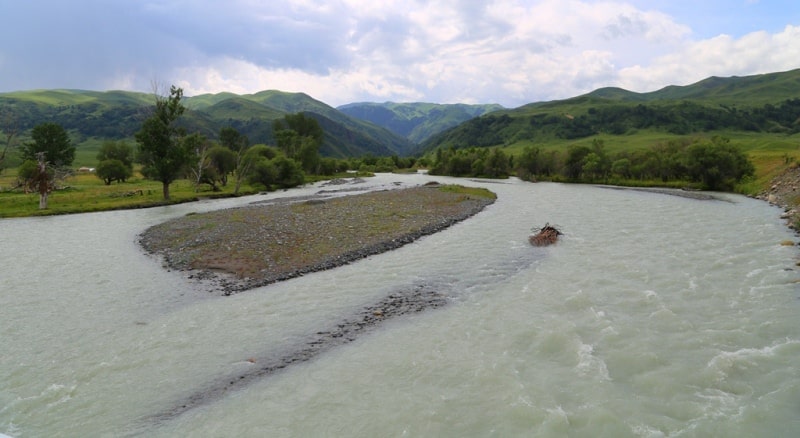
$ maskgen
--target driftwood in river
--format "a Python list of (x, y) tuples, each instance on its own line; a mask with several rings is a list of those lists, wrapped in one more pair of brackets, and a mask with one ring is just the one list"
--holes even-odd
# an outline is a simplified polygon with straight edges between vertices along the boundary
[(529, 237), (529, 242), (534, 246), (546, 246), (554, 244), (557, 242), (558, 238), (562, 233), (554, 226), (552, 226), (548, 223), (540, 229), (534, 234)]

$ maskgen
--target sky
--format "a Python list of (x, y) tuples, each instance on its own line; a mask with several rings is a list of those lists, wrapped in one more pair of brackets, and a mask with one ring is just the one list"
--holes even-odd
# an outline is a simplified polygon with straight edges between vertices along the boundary
[(687, 85), (711, 76), (740, 76), (800, 69), (800, 0), (639, 0), (617, 1), (571, 0), (269, 0), (0, 0), (0, 92), (40, 89), (128, 90), (151, 93), (177, 85), (187, 96), (223, 92), (249, 94), (264, 90), (303, 92), (332, 106), (355, 102), (497, 103), (509, 107), (576, 96), (602, 87), (615, 86), (638, 92), (654, 91), (668, 85)]

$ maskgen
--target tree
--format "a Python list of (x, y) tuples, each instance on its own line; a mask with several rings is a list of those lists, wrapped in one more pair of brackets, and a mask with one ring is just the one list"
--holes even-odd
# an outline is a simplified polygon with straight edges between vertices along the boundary
[(290, 188), (302, 185), (305, 181), (305, 176), (298, 162), (283, 156), (279, 156), (272, 160), (278, 172), (277, 179), (278, 186), (282, 188)]
[(143, 164), (142, 173), (145, 177), (162, 182), (163, 199), (169, 200), (169, 185), (181, 176), (184, 169), (190, 158), (190, 153), (186, 149), (181, 139), (183, 131), (175, 126), (176, 121), (186, 109), (180, 102), (183, 95), (183, 89), (172, 86), (168, 97), (156, 95), (155, 109), (152, 115), (145, 120), (139, 132), (136, 133), (135, 137), (139, 145), (139, 161)]
[(499, 148), (493, 148), (488, 155), (483, 167), (482, 172), (483, 175), (490, 178), (507, 178), (509, 174), (509, 159), (503, 151)]
[(316, 173), (319, 162), (319, 155), (318, 150), (322, 143), (324, 133), (317, 120), (307, 116), (303, 113), (287, 114), (283, 119), (276, 120), (273, 124), (273, 131), (278, 147), (283, 150), (288, 158), (297, 159), (305, 171), (311, 173)]
[(99, 163), (96, 169), (96, 176), (102, 180), (108, 185), (115, 181), (125, 182), (128, 178), (132, 176), (132, 169), (120, 160), (116, 159), (106, 159)]
[(133, 175), (133, 151), (130, 145), (123, 141), (105, 141), (101, 147), (96, 157), (99, 161), (96, 171), (96, 175), (108, 185), (115, 181), (124, 182)]
[[(209, 154), (211, 146), (206, 137), (200, 134), (195, 133), (183, 138), (183, 146), (191, 155), (189, 170), (193, 178), (194, 187), (197, 192), (201, 183), (208, 179), (208, 170), (212, 164)], [(216, 189), (216, 184), (211, 184), (212, 188)]]
[(254, 162), (247, 159), (247, 153), (249, 146), (249, 141), (247, 137), (241, 134), (234, 127), (222, 127), (219, 138), (222, 146), (227, 148), (236, 153), (235, 163), (233, 171), (235, 180), (234, 191), (234, 195), (238, 194), (241, 184), (248, 174)]
[(46, 152), (38, 152), (36, 156), (36, 161), (28, 160), (21, 167), (19, 175), (25, 179), (24, 183), (26, 192), (29, 190), (33, 190), (39, 193), (39, 209), (47, 209), (49, 193), (55, 188), (55, 174), (54, 169), (48, 168), (47, 162), (45, 158)]
[(318, 174), (320, 161), (319, 149), (320, 143), (312, 137), (302, 137), (300, 141), (300, 146), (296, 158), (300, 163), (304, 171), (311, 174)]
[(249, 180), (251, 184), (259, 184), (263, 186), (268, 190), (277, 182), (278, 176), (278, 170), (271, 160), (261, 157), (253, 157), (252, 163), (253, 163), (251, 172), (249, 174)]
[(24, 143), (21, 152), (23, 160), (35, 161), (39, 161), (39, 154), (42, 153), (46, 162), (57, 168), (61, 168), (71, 165), (74, 160), (75, 154), (75, 146), (73, 146), (66, 131), (61, 125), (49, 122), (45, 122), (34, 127), (31, 132), (31, 137), (33, 141)]
[(228, 181), (228, 175), (235, 171), (236, 172), (238, 155), (233, 151), (225, 147), (217, 145), (211, 148), (208, 153), (208, 156), (211, 162), (211, 169), (213, 169), (216, 174), (216, 179), (224, 186), (226, 186)]
[(611, 170), (614, 174), (618, 175), (623, 178), (631, 178), (631, 163), (630, 159), (622, 157), (618, 159), (613, 162)]
[(526, 146), (517, 160), (517, 172), (518, 176), (524, 179), (535, 180), (540, 171), (540, 160), (541, 152), (539, 148), (530, 146)]
[(729, 139), (716, 136), (709, 141), (705, 140), (699, 141), (689, 147), (686, 154), (686, 165), (690, 178), (694, 181), (702, 182), (705, 188), (712, 190), (731, 190), (737, 182), (748, 176), (752, 176), (755, 170), (753, 165), (742, 151), (730, 144)]
[(119, 160), (124, 165), (132, 169), (133, 167), (133, 151), (130, 145), (124, 141), (114, 141), (110, 140), (104, 142), (99, 151), (96, 157), (98, 161), (113, 160)]
[(568, 149), (564, 172), (566, 177), (571, 180), (578, 180), (583, 173), (584, 158), (592, 152), (592, 150), (585, 146), (572, 146)]

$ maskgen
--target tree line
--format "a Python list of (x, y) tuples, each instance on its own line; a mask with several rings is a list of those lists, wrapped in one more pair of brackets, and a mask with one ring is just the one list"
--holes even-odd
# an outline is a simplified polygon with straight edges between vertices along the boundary
[(733, 190), (736, 184), (753, 175), (756, 170), (748, 157), (725, 137), (716, 136), (709, 138), (698, 137), (689, 139), (672, 140), (657, 144), (647, 149), (609, 154), (602, 140), (594, 139), (591, 146), (575, 145), (564, 151), (552, 150), (544, 151), (537, 147), (528, 146), (518, 155), (507, 154), (502, 147), (457, 149), (453, 147), (437, 149), (432, 159), (431, 174), (470, 177), (502, 178), (514, 175), (527, 180), (560, 180), (572, 182), (611, 183), (654, 181), (663, 183), (686, 182), (708, 190)]

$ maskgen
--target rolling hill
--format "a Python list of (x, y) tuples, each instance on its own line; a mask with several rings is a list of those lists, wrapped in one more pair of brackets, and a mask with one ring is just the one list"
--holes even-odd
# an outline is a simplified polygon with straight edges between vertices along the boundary
[(486, 113), (503, 109), (502, 105), (494, 104), (477, 105), (459, 104), (407, 103), (396, 103), (392, 102), (378, 103), (362, 102), (340, 106), (336, 109), (348, 115), (374, 123), (406, 138), (416, 144), (424, 141), (433, 135), (460, 124), (468, 120)]
[(800, 69), (790, 71), (750, 76), (722, 78), (712, 77), (687, 86), (670, 86), (649, 93), (637, 93), (618, 88), (603, 88), (570, 99), (532, 103), (513, 109), (496, 111), (468, 121), (432, 137), (420, 144), (417, 153), (425, 153), (440, 147), (483, 147), (576, 140), (602, 134), (617, 136), (630, 136), (643, 131), (679, 135), (724, 131), (734, 131), (793, 135), (800, 132)]
[[(222, 127), (232, 126), (248, 137), (252, 143), (273, 143), (271, 123), (287, 114), (301, 112), (318, 120), (325, 133), (321, 155), (342, 158), (369, 154), (377, 156), (424, 154), (440, 147), (480, 147), (567, 142), (603, 135), (633, 138), (638, 133), (662, 133), (674, 135), (721, 131), (733, 131), (792, 135), (800, 132), (800, 74), (799, 70), (740, 77), (711, 77), (687, 86), (668, 86), (654, 92), (638, 93), (614, 87), (603, 88), (570, 99), (532, 103), (511, 109), (492, 104), (480, 105), (417, 103), (354, 103), (334, 108), (305, 94), (268, 90), (244, 96), (226, 92), (185, 97), (184, 102), (188, 110), (180, 121), (187, 130), (215, 138)], [(152, 94), (121, 91), (49, 90), (32, 90), (0, 94), (0, 115), (7, 120), (10, 114), (21, 134), (44, 121), (59, 123), (71, 132), (79, 148), (83, 142), (107, 139), (131, 139), (139, 129), (153, 102)]]
[[(183, 103), (188, 109), (179, 122), (190, 132), (197, 132), (215, 139), (222, 127), (232, 126), (248, 137), (252, 143), (272, 143), (272, 122), (287, 114), (301, 112), (318, 120), (325, 131), (325, 137), (320, 151), (321, 155), (341, 158), (370, 154), (378, 156), (408, 155), (414, 144), (403, 137), (377, 125), (349, 116), (303, 93), (289, 93), (271, 90), (249, 95), (238, 95), (231, 93), (208, 94), (184, 98)], [(19, 130), (23, 132), (44, 121), (58, 123), (71, 132), (77, 144), (90, 139), (131, 139), (140, 128), (153, 103), (152, 94), (121, 91), (102, 92), (81, 90), (34, 90), (0, 94), (0, 111), (12, 115)]]

